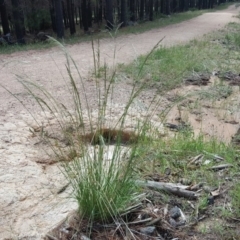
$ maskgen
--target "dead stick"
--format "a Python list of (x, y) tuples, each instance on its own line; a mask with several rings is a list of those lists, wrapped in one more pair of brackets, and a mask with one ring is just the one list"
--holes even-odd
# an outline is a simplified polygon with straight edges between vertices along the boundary
[(227, 168), (233, 167), (233, 165), (231, 164), (220, 164), (222, 165), (217, 165), (210, 168), (208, 169), (211, 170), (216, 171), (221, 170)]
[(190, 199), (197, 199), (198, 196), (199, 195), (194, 192), (190, 191), (184, 189), (180, 186), (169, 183), (162, 182), (148, 181), (137, 181), (136, 183), (141, 186), (146, 187), (156, 188), (156, 189), (165, 191), (172, 194), (182, 197), (184, 197)]

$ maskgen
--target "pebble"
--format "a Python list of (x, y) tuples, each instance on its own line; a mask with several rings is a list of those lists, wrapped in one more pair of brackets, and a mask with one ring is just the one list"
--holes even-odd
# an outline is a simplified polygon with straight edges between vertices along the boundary
[(177, 226), (177, 222), (172, 218), (169, 219), (169, 223), (170, 223), (172, 227), (176, 228)]
[(214, 197), (213, 196), (209, 196), (207, 199), (208, 206), (209, 205), (213, 205), (214, 203)]
[(178, 219), (181, 215), (180, 209), (176, 206), (174, 207), (171, 209), (170, 209), (169, 213), (170, 217), (174, 219)]
[(149, 226), (147, 227), (143, 227), (139, 229), (140, 232), (146, 235), (152, 235), (154, 232), (156, 228), (155, 226)]
[(92, 240), (86, 236), (82, 234), (81, 233), (80, 240)]
[(210, 187), (206, 185), (207, 186), (203, 186), (203, 191), (204, 189), (205, 193), (210, 193), (211, 192), (211, 188)]

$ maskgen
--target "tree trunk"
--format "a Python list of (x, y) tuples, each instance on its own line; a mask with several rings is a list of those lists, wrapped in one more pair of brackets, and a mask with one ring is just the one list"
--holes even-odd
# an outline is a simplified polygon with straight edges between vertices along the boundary
[(130, 0), (130, 20), (134, 22), (136, 20), (135, 15), (135, 0)]
[(81, 11), (82, 19), (82, 23), (84, 30), (84, 32), (88, 32), (88, 11), (87, 4), (87, 0), (82, 0)]
[(203, 0), (203, 7), (202, 5), (203, 9), (207, 9), (208, 3), (207, 5), (207, 0)]
[(159, 1), (157, 0), (155, 0), (155, 4), (154, 9), (156, 17), (158, 14)]
[(190, 8), (195, 8), (195, 0), (190, 0)]
[(82, 20), (81, 7), (80, 8), (81, 4), (80, 3), (80, 6), (78, 8), (79, 17), (79, 21), (80, 29), (82, 29), (83, 25)]
[(62, 4), (61, 0), (54, 0), (55, 4), (56, 21), (56, 28), (57, 36), (58, 38), (62, 38), (64, 37), (64, 33), (63, 18)]
[(89, 0), (88, 3), (88, 26), (91, 27), (92, 27), (92, 13), (91, 0)]
[(64, 2), (62, 2), (62, 6), (63, 18), (64, 26), (66, 30), (69, 26), (69, 19), (67, 15), (68, 15), (66, 10)]
[(166, 3), (166, 10), (165, 11), (166, 15), (170, 15), (170, 0), (167, 0)]
[(153, 21), (153, 0), (149, 0), (149, 20), (152, 21)]
[(16, 36), (18, 44), (19, 43), (25, 43), (24, 36), (24, 25), (22, 13), (19, 5), (19, 1), (17, 0), (12, 0), (13, 16), (14, 23), (15, 27)]
[(199, 10), (202, 9), (202, 1), (204, 0), (198, 0), (198, 8)]
[(185, 8), (185, 0), (180, 0), (179, 8), (180, 12), (183, 12)]
[(173, 0), (172, 5), (172, 10), (174, 13), (179, 12), (178, 1), (177, 0)]
[(8, 20), (6, 8), (5, 2), (4, 0), (0, 0), (0, 11), (2, 26), (4, 35), (8, 34), (9, 32), (10, 34), (10, 30)]
[(72, 0), (67, 0), (67, 5), (68, 17), (70, 30), (70, 34), (72, 35), (76, 32), (74, 18), (74, 6)]
[(161, 0), (161, 13), (164, 14), (165, 14), (165, 9), (166, 11), (165, 4), (165, 0)]
[(54, 2), (55, 1), (51, 0), (51, 2), (49, 2), (50, 18), (51, 16), (52, 28), (55, 33), (56, 31), (56, 17), (54, 7)]
[(27, 13), (27, 18), (28, 28), (30, 33), (35, 33), (39, 30), (37, 25), (36, 22), (36, 18), (37, 16), (35, 6), (35, 2), (36, 1), (32, 0), (30, 2), (30, 7), (29, 11), (30, 10), (28, 14)]
[(209, 8), (211, 8), (212, 9), (214, 4), (214, 0), (209, 0)]
[(139, 16), (140, 20), (143, 20), (144, 16), (144, 0), (140, 0), (140, 5)]
[(127, 25), (127, 4), (126, 0), (121, 0), (121, 27), (123, 27)]
[[(75, 18), (75, 25), (78, 25), (78, 11), (77, 7), (74, 8)], [(80, 17), (80, 16), (79, 15), (79, 17)]]
[(188, 11), (189, 9), (189, 0), (185, 0), (185, 6), (184, 11)]
[(102, 6), (102, 0), (97, 1), (99, 2), (99, 9), (98, 7), (99, 11), (98, 9), (99, 18), (98, 18), (101, 23), (102, 21), (102, 13), (103, 15)]
[(97, 2), (96, 0), (95, 9), (94, 18), (94, 22), (98, 24), (98, 27), (100, 27), (100, 23), (102, 22), (102, 0), (98, 0)]
[(113, 20), (113, 0), (106, 0), (106, 16), (107, 28), (111, 30), (113, 29), (113, 23), (114, 25)]
[(146, 0), (144, 0), (145, 12), (145, 17), (146, 15), (149, 20), (149, 8), (148, 1)]

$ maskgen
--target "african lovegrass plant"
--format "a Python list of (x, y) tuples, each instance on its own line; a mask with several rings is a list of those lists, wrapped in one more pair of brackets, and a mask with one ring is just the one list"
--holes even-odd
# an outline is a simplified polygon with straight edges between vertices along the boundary
[[(85, 88), (85, 84), (78, 69), (77, 65), (61, 44), (52, 39), (56, 43), (61, 47), (64, 52), (66, 59), (66, 68), (68, 75), (69, 82), (66, 81), (66, 88), (69, 92), (72, 98), (72, 108), (70, 108), (62, 101), (57, 99), (46, 89), (22, 77), (18, 76), (18, 80), (29, 94), (37, 103), (43, 112), (51, 113), (56, 120), (56, 125), (50, 129), (46, 130), (44, 136), (55, 156), (59, 162), (60, 169), (70, 184), (72, 191), (72, 196), (77, 200), (80, 215), (90, 220), (90, 222), (97, 220), (106, 221), (118, 219), (120, 215), (128, 206), (141, 200), (141, 195), (139, 189), (135, 183), (136, 174), (134, 170), (137, 164), (136, 151), (139, 146), (137, 140), (145, 133), (144, 128), (149, 125), (150, 114), (146, 116), (141, 123), (137, 121), (137, 129), (134, 136), (136, 141), (130, 146), (126, 147), (122, 147), (122, 142), (126, 119), (134, 101), (144, 89), (144, 85), (137, 82), (133, 86), (128, 99), (117, 119), (113, 120), (111, 113), (111, 99), (115, 86), (115, 69), (108, 75), (106, 66), (103, 81), (96, 79), (96, 96), (98, 103), (97, 118), (93, 119), (92, 112), (93, 110), (89, 103)], [(68, 143), (63, 146), (61, 141), (55, 140), (48, 138), (54, 130), (61, 133), (61, 137)], [(114, 140), (116, 145), (110, 146), (111, 138), (111, 130), (115, 133)], [(107, 127), (110, 129), (109, 136), (104, 135), (102, 130)], [(95, 74), (98, 74), (99, 63), (94, 62), (95, 66)], [(149, 55), (139, 69), (139, 76), (142, 69)], [(95, 142), (96, 138), (98, 145), (92, 146), (89, 144)], [(109, 118), (110, 126), (106, 122), (107, 114)], [(73, 74), (73, 70), (77, 73), (77, 77)], [(87, 135), (89, 143), (85, 142)], [(17, 96), (13, 94), (14, 97), (21, 101)], [(96, 57), (93, 43), (94, 56)], [(39, 120), (35, 116), (36, 122)]]

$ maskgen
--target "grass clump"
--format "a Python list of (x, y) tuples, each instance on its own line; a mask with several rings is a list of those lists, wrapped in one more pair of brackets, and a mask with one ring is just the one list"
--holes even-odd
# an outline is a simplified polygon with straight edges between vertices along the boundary
[(225, 99), (230, 96), (233, 92), (232, 86), (231, 86), (224, 84), (218, 84), (218, 85), (210, 87), (206, 90), (200, 90), (198, 93), (200, 98), (210, 100), (210, 99), (214, 100), (218, 100), (222, 98), (226, 98)]
[(134, 161), (134, 157), (127, 159), (126, 154), (118, 143), (114, 148), (112, 156), (109, 156), (108, 162), (106, 162), (106, 155), (112, 154), (108, 152), (110, 149), (103, 145), (94, 148), (91, 153), (85, 151), (84, 156), (80, 159), (73, 160), (72, 164), (65, 165), (64, 169), (67, 174), (67, 179), (69, 179), (74, 189), (74, 196), (78, 203), (80, 215), (92, 221), (97, 220), (106, 222), (120, 217), (120, 215), (129, 205), (133, 204), (138, 200), (137, 195), (139, 191), (134, 182), (133, 167)]
[(10, 54), (15, 52), (24, 51), (35, 50), (39, 50), (48, 49), (53, 47), (56, 45), (51, 41), (45, 41), (47, 42), (42, 42), (32, 43), (21, 45), (23, 44), (4, 45), (0, 45), (0, 54)]
[(235, 185), (233, 187), (230, 192), (231, 200), (231, 215), (235, 218), (240, 218), (240, 204), (239, 200), (240, 196), (240, 185), (239, 183), (235, 183)]
[[(209, 170), (210, 167), (217, 164), (216, 159), (215, 161), (216, 156), (221, 156), (226, 163), (232, 164), (235, 166), (232, 172), (234, 174), (234, 169), (238, 169), (236, 162), (234, 160), (236, 157), (236, 150), (229, 145), (220, 142), (213, 138), (209, 139), (201, 135), (195, 136), (191, 131), (186, 131), (184, 132), (179, 132), (173, 137), (156, 141), (150, 144), (146, 143), (148, 147), (143, 147), (139, 149), (138, 156), (139, 158), (143, 159), (142, 164), (143, 164), (142, 169), (147, 169), (148, 175), (152, 176), (157, 173), (160, 174), (164, 174), (166, 169), (171, 169), (171, 173), (175, 176), (173, 182), (177, 182), (181, 179), (187, 179), (191, 182), (195, 183), (204, 182), (207, 184), (215, 186), (219, 184), (222, 180), (220, 177), (217, 182), (215, 172)], [(192, 158), (197, 157), (195, 156), (202, 155), (201, 161), (197, 164), (189, 164)]]
[[(50, 149), (50, 157), (54, 156), (59, 164), (60, 169), (70, 184), (72, 191), (72, 196), (77, 200), (80, 215), (90, 221), (88, 222), (99, 221), (106, 222), (119, 220), (121, 215), (127, 207), (134, 205), (142, 199), (140, 190), (135, 183), (136, 176), (135, 171), (137, 164), (136, 152), (139, 147), (138, 143), (138, 139), (145, 138), (145, 127), (151, 124), (148, 117), (136, 122), (135, 131), (131, 133), (124, 130), (128, 115), (134, 101), (145, 87), (137, 85), (133, 86), (129, 96), (125, 104), (117, 116), (113, 116), (111, 112), (112, 104), (111, 100), (115, 86), (115, 70), (107, 72), (108, 68), (104, 67), (103, 79), (98, 79), (99, 68), (101, 65), (97, 62), (99, 58), (96, 58), (95, 71), (96, 77), (96, 99), (98, 108), (94, 109), (90, 106), (85, 90), (85, 84), (75, 62), (68, 54), (63, 46), (59, 43), (52, 39), (55, 43), (63, 49), (66, 57), (66, 70), (68, 74), (68, 81), (64, 82), (72, 100), (72, 105), (67, 105), (62, 99), (58, 100), (55, 96), (49, 93), (47, 89), (23, 78), (18, 75), (18, 80), (27, 92), (36, 102), (40, 108), (45, 113), (46, 119), (49, 114), (57, 121), (55, 125), (47, 123), (50, 127), (48, 128), (38, 121), (37, 117), (30, 112), (43, 132), (41, 136)], [(61, 135), (60, 139), (49, 137), (57, 132)], [(11, 94), (16, 98), (24, 105), (17, 95)], [(122, 146), (128, 143), (132, 145), (124, 146)], [(93, 117), (92, 112), (96, 113)], [(93, 51), (95, 51), (93, 42)], [(114, 139), (114, 145), (111, 144)]]
[(240, 27), (238, 23), (230, 23), (228, 26), (228, 31), (225, 36), (225, 40), (228, 47), (228, 48), (238, 50), (240, 49), (240, 35), (239, 33)]

